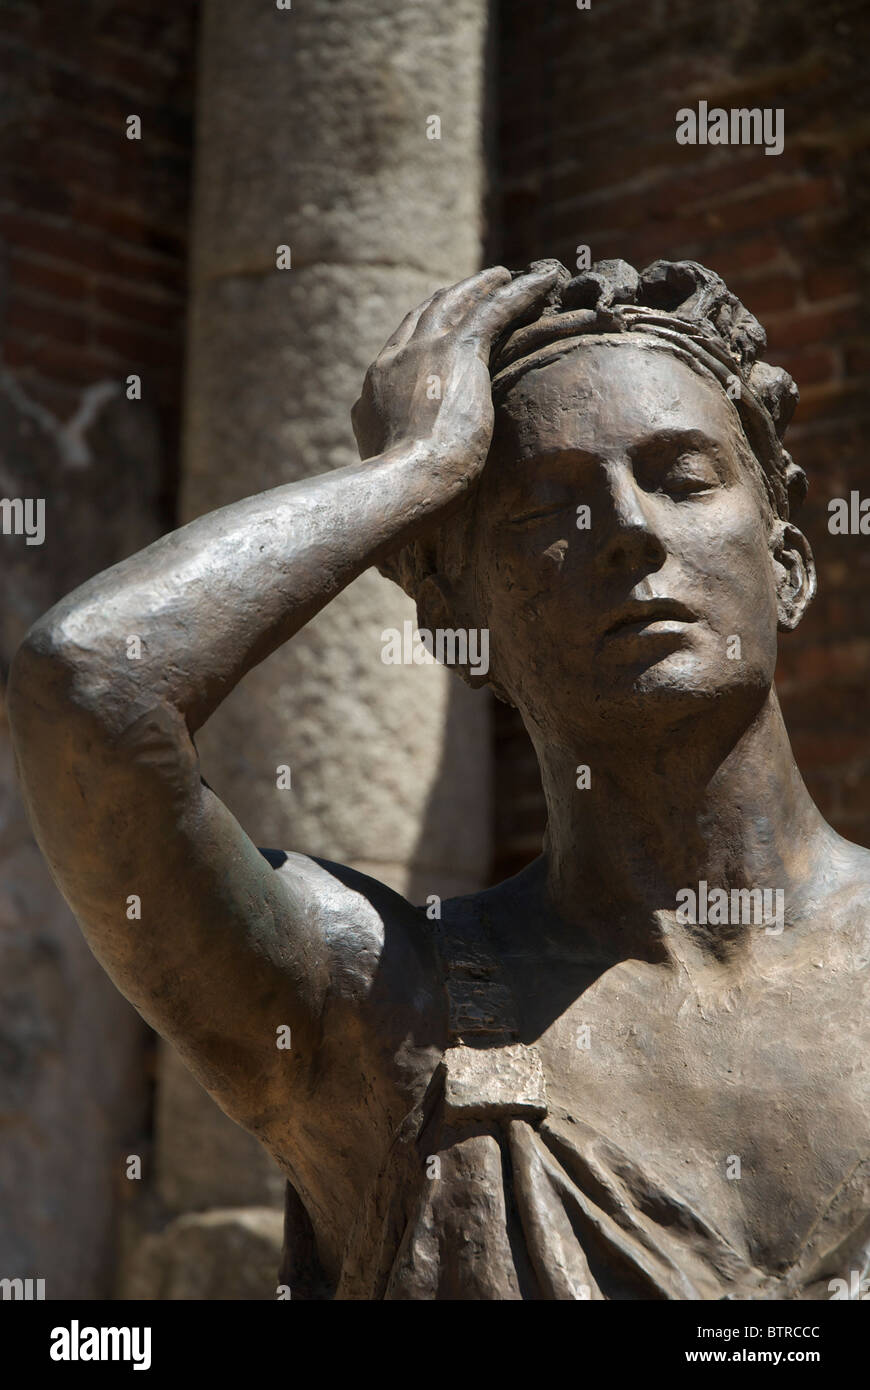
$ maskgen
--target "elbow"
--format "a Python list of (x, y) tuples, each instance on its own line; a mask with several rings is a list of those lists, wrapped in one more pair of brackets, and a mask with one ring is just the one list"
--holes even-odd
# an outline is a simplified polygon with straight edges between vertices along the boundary
[(72, 826), (115, 814), (120, 794), (132, 794), (134, 776), (140, 815), (153, 792), (162, 803), (168, 786), (175, 797), (201, 793), (198, 760), (182, 714), (146, 691), (144, 698), (115, 655), (98, 645), (83, 646), (49, 616), (32, 627), (16, 653), (9, 674), (7, 709), (18, 778), (40, 843), (48, 842), (50, 824), (55, 843), (63, 843)]
[(7, 715), (16, 751), (19, 755), (35, 740), (43, 740), (50, 729), (87, 706), (87, 699), (82, 697), (92, 682), (89, 678), (90, 662), (88, 654), (74, 648), (58, 624), (42, 618), (29, 631), (15, 653), (9, 672), (6, 696)]
[(116, 764), (135, 761), (142, 767), (167, 768), (198, 762), (184, 714), (167, 700), (138, 669), (147, 663), (128, 659), (125, 638), (110, 639), (89, 616), (75, 613), (55, 620), (51, 612), (32, 627), (17, 650), (10, 670), (7, 694), (7, 714), (20, 771), (30, 762), (44, 763), (51, 750), (62, 744), (81, 763), (84, 749), (89, 750), (81, 776), (89, 775), (89, 763), (103, 755)]
[(14, 655), (9, 672), (6, 693), (6, 710), (14, 741), (18, 748), (32, 730), (35, 716), (45, 705), (51, 693), (58, 685), (62, 662), (54, 634), (37, 624), (29, 631)]

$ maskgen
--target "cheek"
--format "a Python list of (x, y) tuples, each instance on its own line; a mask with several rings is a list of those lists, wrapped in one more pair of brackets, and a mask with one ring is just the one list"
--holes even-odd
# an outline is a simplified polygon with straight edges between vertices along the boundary
[(537, 529), (535, 535), (510, 533), (491, 538), (484, 565), (477, 570), (481, 602), (489, 612), (494, 638), (505, 637), (510, 646), (519, 646), (529, 633), (541, 637), (548, 621), (548, 614), (559, 614), (569, 587), (575, 608), (583, 607), (582, 599), (588, 596), (588, 584), (581, 584), (579, 594), (573, 595), (576, 566), (570, 534), (563, 525)]
[(512, 699), (523, 701), (529, 682), (535, 683), (545, 650), (552, 652), (554, 641), (562, 642), (561, 632), (549, 619), (554, 596), (559, 587), (560, 560), (555, 555), (545, 558), (541, 552), (551, 541), (529, 546), (528, 538), (504, 533), (503, 528), (479, 527), (474, 555), (476, 605), (483, 624), (489, 630), (489, 649), (491, 669)]
[(702, 588), (708, 601), (711, 624), (721, 632), (728, 626), (728, 633), (755, 634), (758, 640), (767, 635), (775, 647), (777, 610), (775, 573), (769, 548), (767, 523), (752, 495), (736, 500), (733, 493), (720, 507), (711, 509), (698, 524), (686, 532), (681, 558), (685, 570)]

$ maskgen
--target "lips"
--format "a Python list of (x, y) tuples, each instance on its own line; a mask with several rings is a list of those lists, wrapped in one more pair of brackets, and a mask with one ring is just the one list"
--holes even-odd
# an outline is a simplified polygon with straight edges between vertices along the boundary
[(616, 617), (603, 632), (604, 638), (619, 632), (639, 632), (652, 624), (664, 622), (675, 622), (684, 623), (697, 621), (697, 615), (684, 604), (676, 600), (662, 598), (632, 601), (620, 609)]

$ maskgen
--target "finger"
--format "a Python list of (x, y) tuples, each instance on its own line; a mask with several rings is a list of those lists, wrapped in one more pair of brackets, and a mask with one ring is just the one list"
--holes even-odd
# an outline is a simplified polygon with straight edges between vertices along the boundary
[[(419, 325), (426, 331), (436, 331), (447, 323), (446, 317), (452, 314), (458, 301), (460, 307), (456, 315), (457, 322), (467, 310), (483, 300), (497, 286), (510, 281), (510, 272), (503, 267), (494, 267), (469, 277), (453, 286), (437, 290), (407, 315), (393, 335), (385, 343), (381, 353), (404, 347)], [(421, 323), (424, 314), (428, 315), (426, 321)]]
[[(422, 313), (428, 308), (435, 296), (431, 295), (407, 314), (398, 327), (384, 345), (379, 356), (386, 351), (403, 346), (411, 336), (415, 329)], [(443, 293), (442, 290), (435, 293)]]
[(416, 325), (422, 333), (437, 333), (456, 326), (470, 312), (485, 301), (500, 287), (511, 284), (510, 272), (504, 266), (496, 266), (477, 273), (435, 294)]
[(559, 278), (563, 268), (557, 263), (550, 263), (515, 279), (499, 288), (481, 305), (473, 320), (475, 330), (488, 340), (510, 327), (515, 328), (534, 317), (544, 304), (547, 295)]

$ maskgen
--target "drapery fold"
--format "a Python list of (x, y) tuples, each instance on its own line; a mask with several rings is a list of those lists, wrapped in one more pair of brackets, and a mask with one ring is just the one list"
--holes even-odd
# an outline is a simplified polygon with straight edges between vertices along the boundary
[[(866, 1278), (870, 1264), (870, 1215), (865, 1208), (870, 1161), (857, 1166), (821, 1214), (798, 1258), (785, 1271), (774, 1273), (754, 1267), (685, 1198), (667, 1187), (651, 1168), (641, 1167), (606, 1137), (578, 1121), (548, 1116), (536, 1125), (518, 1117), (479, 1118), (463, 1130), (443, 1128), (438, 1149), (425, 1156), (430, 1172), (437, 1157), (437, 1178), (422, 1177), (420, 1141), (434, 1138), (432, 1120), (413, 1144), (396, 1148), (370, 1196), (369, 1209), (393, 1234), (392, 1259), (383, 1240), (376, 1241), (380, 1260), (366, 1259), (373, 1228), (367, 1221), (351, 1242), (337, 1298), (594, 1301), (607, 1300), (831, 1299), (831, 1280)], [(397, 1164), (417, 1174), (412, 1201), (398, 1199)]]

